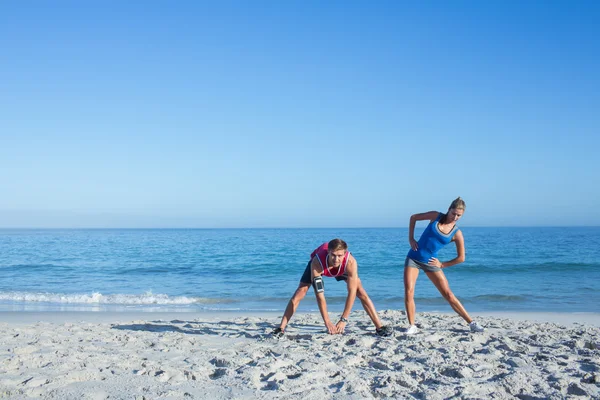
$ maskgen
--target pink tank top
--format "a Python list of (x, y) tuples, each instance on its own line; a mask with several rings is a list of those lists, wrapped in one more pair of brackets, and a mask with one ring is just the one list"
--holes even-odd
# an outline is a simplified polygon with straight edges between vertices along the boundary
[(321, 245), (311, 253), (311, 260), (316, 256), (320, 263), (323, 269), (323, 275), (329, 277), (336, 277), (344, 275), (346, 271), (346, 267), (348, 259), (350, 252), (347, 251), (341, 264), (340, 267), (336, 268), (332, 267), (330, 268), (328, 264), (328, 242)]

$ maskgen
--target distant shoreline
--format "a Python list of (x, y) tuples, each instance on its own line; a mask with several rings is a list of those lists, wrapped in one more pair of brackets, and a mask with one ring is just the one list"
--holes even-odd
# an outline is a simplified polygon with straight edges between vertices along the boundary
[[(338, 229), (349, 230), (372, 229), (394, 230), (399, 229), (408, 229), (405, 225), (398, 227), (0, 227), (0, 231), (19, 230), (93, 230), (149, 230), (327, 230)], [(554, 225), (508, 226), (482, 226), (460, 225), (460, 228), (495, 229), (533, 229), (537, 228), (552, 229), (577, 228), (600, 228), (600, 225)]]

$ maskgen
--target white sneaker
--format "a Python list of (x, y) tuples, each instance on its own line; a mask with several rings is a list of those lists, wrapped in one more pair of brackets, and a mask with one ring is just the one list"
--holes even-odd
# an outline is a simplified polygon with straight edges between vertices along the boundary
[(483, 332), (485, 329), (478, 324), (477, 322), (473, 321), (469, 324), (469, 325), (471, 332)]
[(408, 335), (412, 335), (416, 334), (419, 330), (415, 325), (410, 325), (407, 329), (405, 333)]

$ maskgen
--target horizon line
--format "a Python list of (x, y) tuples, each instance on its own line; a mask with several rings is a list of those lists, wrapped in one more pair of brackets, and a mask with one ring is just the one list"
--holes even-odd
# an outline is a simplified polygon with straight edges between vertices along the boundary
[[(275, 226), (259, 227), (95, 227), (90, 227), (0, 227), (0, 230), (229, 230), (252, 229), (258, 230), (265, 229), (404, 229), (409, 228), (406, 226), (397, 227), (391, 226), (364, 226), (342, 227), (280, 227)], [(600, 225), (463, 225), (458, 228), (600, 228)]]

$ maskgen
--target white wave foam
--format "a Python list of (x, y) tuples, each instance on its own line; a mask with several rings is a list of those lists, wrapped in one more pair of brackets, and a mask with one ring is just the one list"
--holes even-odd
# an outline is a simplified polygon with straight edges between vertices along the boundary
[(15, 302), (53, 303), (66, 304), (104, 304), (127, 305), (184, 305), (201, 304), (224, 303), (230, 302), (230, 300), (180, 296), (171, 297), (165, 294), (155, 294), (148, 292), (140, 295), (124, 294), (119, 294), (103, 295), (102, 293), (82, 294), (39, 293), (15, 292), (0, 293), (0, 301)]

